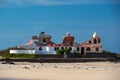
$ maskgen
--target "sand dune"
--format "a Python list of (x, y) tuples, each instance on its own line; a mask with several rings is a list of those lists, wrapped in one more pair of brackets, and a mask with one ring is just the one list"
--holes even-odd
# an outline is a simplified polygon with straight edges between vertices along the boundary
[(15, 80), (19, 79), (22, 80), (26, 79), (24, 80), (120, 80), (120, 63), (103, 62), (97, 62), (81, 63), (36, 63), (20, 62), (16, 62), (15, 65), (5, 64), (0, 64), (0, 80), (11, 80), (9, 79), (14, 80), (15, 78)]

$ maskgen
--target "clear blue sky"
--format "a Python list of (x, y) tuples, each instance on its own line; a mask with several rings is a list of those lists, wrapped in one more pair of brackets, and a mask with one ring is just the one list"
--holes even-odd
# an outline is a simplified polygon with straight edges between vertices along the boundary
[(120, 53), (120, 1), (116, 0), (0, 0), (0, 50), (10, 47), (18, 46), (22, 44), (27, 43), (32, 35), (36, 35), (39, 36), (40, 32), (43, 31), (51, 35), (52, 35), (52, 40), (57, 43), (61, 43), (62, 41), (62, 37), (67, 33), (65, 32), (70, 32), (72, 36), (74, 36), (78, 43), (84, 42), (85, 41), (91, 38), (93, 33), (97, 32), (100, 37), (101, 37), (104, 51), (105, 50), (107, 50), (112, 52), (116, 52)]

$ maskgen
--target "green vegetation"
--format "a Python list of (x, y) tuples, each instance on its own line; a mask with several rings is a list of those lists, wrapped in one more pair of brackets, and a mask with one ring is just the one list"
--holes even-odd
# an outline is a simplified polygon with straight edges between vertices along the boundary
[(109, 57), (107, 58), (106, 59), (106, 60), (111, 62), (116, 61), (117, 61), (117, 59)]
[(8, 55), (9, 54), (9, 50), (25, 50), (22, 48), (12, 47), (4, 50), (0, 50), (0, 56)]
[(103, 53), (112, 53), (109, 51), (103, 50)]
[(116, 54), (118, 60), (120, 60), (120, 54)]
[(65, 48), (60, 50), (58, 49), (56, 50), (57, 54), (58, 55), (63, 56), (64, 54), (65, 53), (66, 53), (68, 58), (76, 58), (80, 57), (80, 53), (73, 53), (69, 52), (72, 50), (69, 48)]
[(6, 55), (2, 55), (2, 57), (7, 58), (34, 58), (35, 56), (35, 54), (4, 54)]
[(7, 55), (9, 54), (9, 49), (4, 49), (6, 50), (0, 50), (0, 56), (4, 57), (2, 56)]
[(70, 49), (69, 48), (65, 48), (60, 50), (58, 48), (56, 51), (58, 56), (59, 55), (64, 55), (65, 52), (68, 56), (70, 53)]

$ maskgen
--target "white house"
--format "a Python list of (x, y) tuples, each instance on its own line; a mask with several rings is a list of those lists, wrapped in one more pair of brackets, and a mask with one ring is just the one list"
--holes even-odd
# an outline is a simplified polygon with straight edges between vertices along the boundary
[(18, 46), (18, 48), (21, 48), (25, 50), (10, 50), (11, 55), (12, 54), (14, 53), (17, 54), (24, 53), (31, 54), (29, 53), (40, 54), (56, 54), (56, 50), (58, 49), (60, 50), (64, 48), (69, 48), (71, 51), (72, 52), (74, 53), (75, 52), (85, 55), (87, 53), (102, 53), (102, 47), (101, 40), (95, 31), (94, 35), (93, 33), (92, 39), (91, 37), (89, 40), (79, 44), (78, 45), (74, 39), (74, 37), (69, 34), (71, 33), (67, 33), (64, 37), (63, 35), (62, 43), (61, 44), (57, 44), (51, 41), (51, 37), (52, 38), (49, 34), (46, 34), (43, 32), (42, 31), (39, 37), (35, 36), (32, 36), (32, 37), (29, 42), (29, 43), (21, 45), (22, 46)]

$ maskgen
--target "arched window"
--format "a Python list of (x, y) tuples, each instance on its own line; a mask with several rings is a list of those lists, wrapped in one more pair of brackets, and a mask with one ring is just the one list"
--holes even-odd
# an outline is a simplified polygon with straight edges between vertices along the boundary
[(95, 40), (94, 38), (94, 44), (98, 43), (97, 42), (96, 38)]
[(93, 42), (89, 41), (89, 45), (90, 44)]
[(98, 43), (101, 43), (100, 39), (98, 39)]
[(43, 39), (43, 42), (46, 42), (46, 39)]
[(99, 51), (99, 48), (96, 48), (96, 51)]
[(54, 51), (59, 50), (59, 47), (54, 47)]
[(77, 51), (79, 51), (79, 47), (77, 47)]
[(37, 42), (38, 41), (33, 42), (36, 44)]
[(87, 46), (86, 51), (91, 51), (90, 47), (88, 47)]
[(42, 51), (42, 47), (39, 47), (39, 51)]

